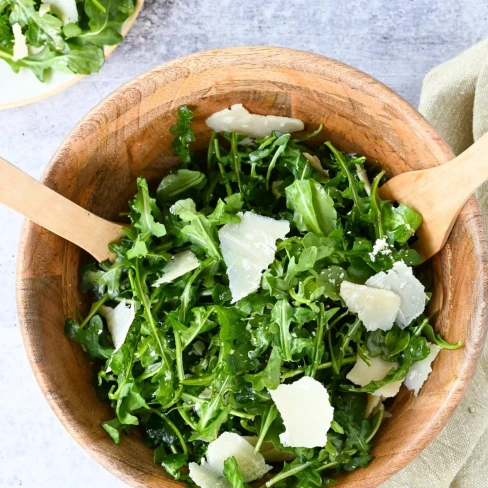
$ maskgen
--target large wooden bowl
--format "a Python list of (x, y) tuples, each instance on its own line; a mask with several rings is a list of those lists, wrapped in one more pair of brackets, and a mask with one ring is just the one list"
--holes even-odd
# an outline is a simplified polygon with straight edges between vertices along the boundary
[[(181, 104), (189, 104), (195, 113), (195, 129), (199, 141), (204, 144), (210, 134), (203, 120), (212, 113), (239, 101), (253, 112), (297, 117), (305, 121), (309, 130), (322, 122), (326, 129), (325, 137), (344, 150), (358, 152), (378, 161), (390, 176), (403, 172), (431, 167), (447, 161), (454, 156), (432, 127), (404, 100), (374, 79), (348, 66), (310, 53), (276, 48), (253, 47), (218, 50), (196, 54), (168, 63), (145, 74), (125, 85), (97, 106), (70, 134), (54, 156), (42, 179), (45, 184), (89, 210), (107, 219), (115, 219), (135, 190), (136, 176), (143, 175), (152, 183), (157, 183), (176, 161), (171, 154), (168, 130), (175, 120), (175, 111)], [(50, 405), (70, 433), (98, 462), (133, 487), (175, 487), (181, 485), (167, 477), (161, 468), (153, 464), (151, 451), (135, 435), (124, 439), (120, 447), (114, 444), (100, 426), (101, 421), (113, 418), (110, 407), (97, 399), (92, 384), (93, 378), (90, 363), (81, 349), (63, 334), (64, 318), (75, 316), (77, 307), (86, 307), (85, 298), (78, 292), (80, 249), (30, 222), (25, 222), (20, 245), (17, 283), (18, 309), (25, 347), (37, 379)], [(442, 351), (435, 363), (433, 372), (417, 398), (403, 388), (391, 407), (392, 417), (385, 422), (375, 440), (374, 460), (368, 467), (340, 477), (340, 486), (362, 488), (375, 487), (405, 466), (436, 436), (460, 401), (471, 379), (484, 342), (486, 330), (487, 262), (486, 240), (477, 202), (471, 198), (460, 214), (445, 248), (432, 262), (435, 273), (434, 308), (439, 309), (435, 327), (450, 341), (464, 341), (465, 347), (456, 351)]]

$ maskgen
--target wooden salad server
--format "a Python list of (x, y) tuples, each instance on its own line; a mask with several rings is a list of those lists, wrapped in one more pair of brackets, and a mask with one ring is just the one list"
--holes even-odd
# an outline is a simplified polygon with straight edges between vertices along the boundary
[(0, 202), (14, 210), (35, 223), (75, 244), (89, 253), (100, 262), (114, 257), (108, 248), (109, 243), (116, 241), (123, 236), (122, 226), (103, 219), (89, 212), (36, 180), (0, 157)]
[(449, 162), (429, 169), (403, 173), (396, 176), (383, 185), (379, 190), (380, 196), (384, 199), (401, 202), (410, 207), (422, 215), (424, 221), (417, 232), (418, 240), (413, 246), (425, 261), (441, 250), (445, 243), (460, 211), (468, 199), (488, 178), (488, 132), (461, 154)]

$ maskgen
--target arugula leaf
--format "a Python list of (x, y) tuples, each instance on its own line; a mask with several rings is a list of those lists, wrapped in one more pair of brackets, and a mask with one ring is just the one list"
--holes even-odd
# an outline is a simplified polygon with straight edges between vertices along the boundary
[(67, 319), (65, 326), (65, 334), (71, 339), (81, 344), (90, 356), (92, 358), (109, 359), (114, 349), (108, 345), (105, 346), (99, 343), (102, 338), (103, 324), (101, 317), (97, 315), (92, 317), (87, 327), (82, 329), (74, 319)]
[(41, 47), (45, 41), (57, 51), (63, 51), (65, 44), (62, 35), (62, 21), (50, 14), (46, 14), (41, 17), (35, 8), (36, 3), (32, 0), (9, 0), (12, 7), (12, 12), (10, 16), (10, 24), (18, 23), (23, 27), (27, 28), (26, 37), (29, 44), (36, 47)]
[(266, 388), (273, 390), (277, 388), (280, 383), (282, 360), (279, 348), (273, 348), (266, 367), (258, 373), (245, 375), (245, 380), (251, 382), (255, 391), (260, 391)]
[(319, 235), (327, 235), (336, 228), (336, 221), (337, 215), (333, 201), (327, 194), (322, 186), (314, 180), (309, 179), (305, 180), (296, 180), (289, 186), (286, 189), (287, 206), (294, 211), (294, 221), (298, 229), (303, 232), (308, 231), (313, 232)]
[(156, 204), (156, 200), (150, 197), (146, 180), (142, 178), (138, 178), (137, 183), (138, 191), (131, 205), (131, 212), (130, 216), (134, 227), (140, 230), (141, 238), (145, 239), (152, 235), (159, 237), (165, 236), (166, 232), (164, 225), (155, 221), (155, 219), (161, 220), (162, 216), (160, 211)]
[(125, 0), (121, 2), (117, 0), (84, 0), (84, 9), (86, 14), (89, 19), (89, 29), (76, 37), (76, 42), (80, 44), (85, 44), (89, 43), (102, 47), (106, 45), (114, 45), (120, 43), (123, 39), (120, 33), (121, 26), (133, 12), (134, 8), (133, 2)]
[(110, 298), (114, 298), (118, 295), (120, 288), (123, 269), (123, 264), (116, 261), (113, 265), (106, 262), (99, 265), (101, 269), (96, 269), (99, 267), (94, 263), (90, 263), (82, 269), (82, 273), (81, 290), (85, 293), (89, 291), (93, 291), (97, 299), (101, 299), (107, 292)]
[(223, 473), (225, 477), (231, 484), (233, 488), (245, 488), (248, 486), (244, 483), (244, 479), (240, 471), (235, 457), (231, 456), (224, 461), (224, 471)]
[(121, 435), (122, 431), (127, 427), (121, 424), (117, 417), (114, 420), (102, 422), (102, 426), (116, 444), (120, 444), (121, 440)]
[(290, 333), (290, 325), (294, 317), (294, 310), (286, 299), (281, 299), (276, 302), (271, 312), (271, 318), (279, 327), (280, 344), (283, 356), (285, 361), (291, 361), (292, 359), (291, 347), (292, 337)]
[(176, 173), (166, 176), (161, 182), (157, 190), (157, 198), (159, 202), (174, 201), (180, 194), (192, 189), (202, 189), (208, 181), (206, 177), (202, 172), (184, 169), (180, 169)]
[(177, 117), (178, 115), (177, 122), (170, 129), (170, 133), (176, 136), (172, 144), (174, 155), (179, 157), (183, 163), (191, 163), (191, 155), (189, 149), (190, 143), (195, 141), (195, 135), (190, 123), (193, 118), (193, 113), (187, 106), (183, 106), (178, 109)]

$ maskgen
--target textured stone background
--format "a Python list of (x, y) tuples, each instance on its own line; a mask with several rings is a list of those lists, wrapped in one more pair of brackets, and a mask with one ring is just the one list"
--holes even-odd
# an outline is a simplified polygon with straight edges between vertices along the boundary
[[(58, 145), (75, 124), (104, 97), (127, 80), (156, 65), (185, 54), (218, 47), (240, 45), (277, 45), (313, 51), (348, 63), (372, 75), (388, 85), (413, 104), (417, 104), (423, 77), (430, 68), (454, 56), (487, 35), (488, 3), (484, 0), (288, 0), (233, 0), (146, 0), (146, 5), (139, 19), (123, 44), (107, 62), (100, 74), (91, 76), (57, 96), (30, 106), (0, 112), (0, 155), (38, 178)], [(125, 486), (93, 461), (66, 433), (45, 402), (29, 368), (21, 342), (15, 309), (14, 280), (15, 255), (22, 219), (0, 206), (0, 435), (0, 487), (57, 488), (112, 488)]]

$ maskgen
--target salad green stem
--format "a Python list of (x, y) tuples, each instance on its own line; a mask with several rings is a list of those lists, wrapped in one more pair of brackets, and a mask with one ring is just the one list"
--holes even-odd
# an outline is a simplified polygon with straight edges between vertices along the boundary
[(197, 424), (192, 421), (186, 410), (183, 405), (179, 404), (177, 408), (178, 411), (181, 416), (185, 422), (189, 425), (192, 430), (196, 431), (197, 429)]
[(234, 131), (231, 135), (231, 149), (230, 153), (232, 162), (234, 169), (239, 190), (239, 193), (242, 193), (241, 181), (240, 158), (238, 151), (238, 145), (237, 135)]
[[(193, 402), (194, 404), (209, 403), (209, 399), (198, 397), (188, 393), (182, 392), (181, 398), (184, 400)], [(252, 420), (255, 418), (255, 415), (240, 411), (239, 410), (231, 409), (229, 413), (237, 417)]]
[[(223, 166), (220, 162), (221, 157), (219, 141), (215, 136), (213, 143), (214, 141), (215, 153), (217, 158), (219, 170), (221, 174), (222, 178), (226, 179), (226, 175), (225, 170)], [(228, 196), (232, 195), (232, 189), (229, 182), (225, 182), (225, 187), (227, 195)]]
[(284, 472), (279, 473), (268, 481), (265, 485), (268, 488), (272, 486), (282, 480), (294, 475), (299, 472), (313, 465), (315, 463), (311, 461), (305, 463), (297, 465), (297, 466)]
[(109, 295), (107, 294), (106, 294), (98, 301), (93, 304), (88, 315), (87, 316), (80, 325), (80, 328), (83, 329), (91, 319), (94, 315), (96, 315), (103, 304), (109, 299)]
[(254, 449), (254, 453), (258, 453), (260, 450), (265, 437), (271, 425), (275, 419), (277, 415), (277, 408), (274, 404), (267, 408), (263, 416), (262, 425), (257, 442)]
[[(281, 375), (281, 380), (283, 381), (289, 378), (291, 378), (305, 373), (305, 367), (299, 367), (299, 368), (292, 370), (286, 372)], [(345, 357), (342, 362), (342, 366), (343, 365), (351, 364), (357, 361), (357, 356), (355, 355), (353, 356)], [(326, 362), (318, 365), (316, 369), (321, 370), (328, 369), (333, 367), (333, 363), (332, 361)]]
[(154, 413), (160, 417), (173, 431), (177, 437), (181, 445), (182, 449), (185, 454), (188, 454), (188, 448), (186, 443), (180, 431), (176, 426), (167, 416), (160, 412), (156, 409), (150, 407), (150, 411)]

